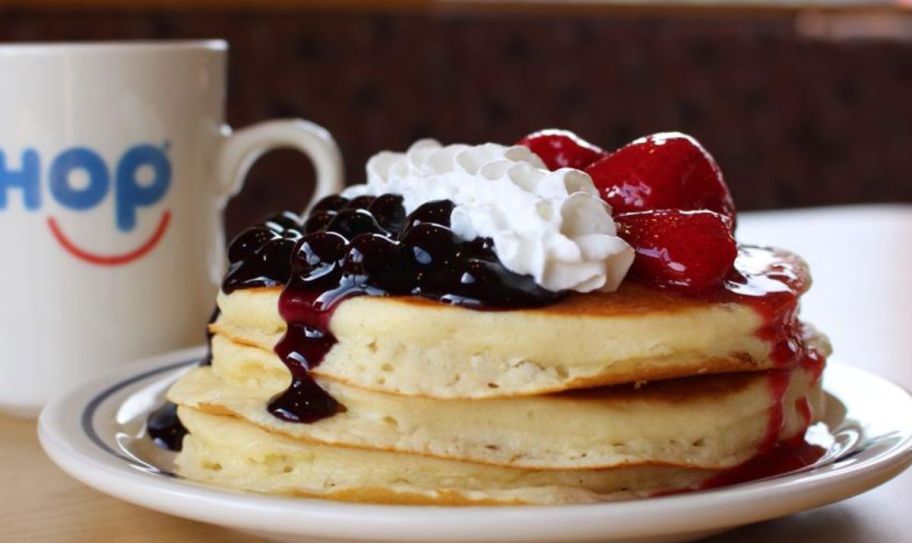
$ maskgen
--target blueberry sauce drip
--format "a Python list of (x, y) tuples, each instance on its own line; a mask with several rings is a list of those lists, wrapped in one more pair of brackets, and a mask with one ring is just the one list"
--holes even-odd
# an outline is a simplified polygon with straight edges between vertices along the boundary
[(205, 333), (207, 350), (203, 357), (200, 359), (199, 366), (204, 367), (212, 365), (212, 349), (211, 342), (214, 334), (210, 330), (208, 325), (213, 324), (218, 318), (220, 314), (220, 310), (217, 304), (211, 313)]
[(152, 412), (148, 417), (146, 425), (147, 433), (152, 441), (158, 446), (173, 451), (180, 451), (182, 448), (182, 442), (184, 437), (188, 432), (179, 419), (177, 415), (177, 405), (167, 401), (163, 406)]
[[(149, 414), (146, 423), (147, 434), (158, 447), (180, 452), (183, 438), (188, 432), (176, 415), (177, 406), (170, 402), (165, 402), (161, 407)], [(212, 365), (212, 353), (211, 342), (213, 335), (207, 325), (206, 332), (206, 352), (200, 360), (198, 365), (204, 367)], [(213, 324), (221, 313), (217, 305), (211, 314), (208, 323)]]
[(450, 229), (450, 216), (455, 204), (446, 200), (426, 203), (407, 215), (399, 195), (387, 194), (349, 199), (335, 194), (318, 202), (304, 222), (294, 214), (284, 213), (242, 232), (231, 244), (228, 255), (231, 266), (222, 286), (226, 294), (238, 289), (285, 285), (278, 308), (289, 328), (275, 349), (292, 374), (292, 386), (271, 400), (268, 410), (280, 419), (293, 422), (313, 422), (345, 410), (311, 378), (310, 371), (320, 363), (336, 341), (328, 329), (331, 312), (341, 300), (358, 295), (385, 296), (418, 296), (479, 309), (498, 309), (540, 306), (555, 302), (561, 295), (541, 288), (531, 276), (517, 274), (505, 268), (496, 256), (491, 239), (463, 240)]

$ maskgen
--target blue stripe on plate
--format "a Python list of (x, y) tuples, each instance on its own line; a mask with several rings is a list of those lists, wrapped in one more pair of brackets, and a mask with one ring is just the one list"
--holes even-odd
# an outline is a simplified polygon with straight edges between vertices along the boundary
[(81, 427), (86, 436), (97, 446), (109, 454), (144, 470), (156, 472), (162, 474), (173, 475), (123, 454), (110, 447), (98, 434), (94, 425), (94, 416), (100, 405), (111, 396), (120, 390), (142, 380), (186, 366), (199, 363), (201, 358), (197, 357), (192, 359), (180, 361), (160, 368), (153, 369), (131, 377), (126, 380), (113, 385), (101, 392), (85, 405), (81, 418)]

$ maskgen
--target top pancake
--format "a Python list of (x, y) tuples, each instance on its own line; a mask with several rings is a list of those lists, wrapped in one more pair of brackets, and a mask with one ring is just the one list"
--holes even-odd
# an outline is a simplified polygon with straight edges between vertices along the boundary
[[(681, 377), (690, 375), (762, 370), (777, 365), (771, 356), (771, 334), (758, 334), (768, 321), (750, 304), (733, 297), (728, 299), (692, 298), (626, 281), (616, 293), (570, 294), (560, 302), (543, 308), (508, 310), (475, 310), (414, 297), (361, 296), (345, 300), (335, 308), (328, 328), (338, 340), (321, 363), (310, 371), (316, 375), (363, 388), (390, 393), (441, 398), (472, 398), (532, 395), (571, 389)], [(242, 343), (271, 350), (287, 328), (277, 309), (280, 288), (259, 288), (218, 295), (221, 314), (210, 330)], [(808, 269), (801, 259), (788, 253), (764, 249), (765, 267), (800, 278), (799, 284), (809, 285)], [(795, 313), (797, 297), (786, 312)]]

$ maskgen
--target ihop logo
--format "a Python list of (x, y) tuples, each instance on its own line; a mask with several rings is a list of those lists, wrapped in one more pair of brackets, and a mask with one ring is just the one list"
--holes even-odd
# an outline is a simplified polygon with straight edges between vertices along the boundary
[[(4, 150), (0, 148), (0, 214), (13, 207), (16, 193), (20, 195), (22, 208), (30, 212), (40, 212), (49, 198), (65, 209), (89, 213), (102, 204), (108, 197), (113, 197), (114, 208), (113, 227), (125, 234), (133, 232), (136, 227), (138, 210), (153, 207), (164, 199), (171, 185), (172, 169), (167, 154), (167, 146), (161, 147), (142, 143), (127, 149), (115, 163), (109, 165), (100, 154), (86, 147), (69, 148), (52, 157), (45, 163), (37, 150), (27, 149), (21, 152), (18, 169), (13, 169)], [(54, 217), (47, 217), (47, 224), (55, 240), (71, 255), (91, 264), (108, 266), (125, 264), (136, 260), (153, 250), (164, 235), (170, 220), (170, 211), (164, 210), (152, 235), (135, 249), (117, 254), (102, 254), (86, 250), (66, 235)]]

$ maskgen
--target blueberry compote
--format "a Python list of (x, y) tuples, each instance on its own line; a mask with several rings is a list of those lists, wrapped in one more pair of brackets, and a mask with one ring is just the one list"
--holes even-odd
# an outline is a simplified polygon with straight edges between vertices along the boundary
[(303, 235), (299, 216), (290, 212), (285, 212), (272, 217), (257, 225), (245, 230), (233, 240), (228, 251), (229, 268), (222, 284), (222, 290), (226, 293), (245, 288), (268, 287), (283, 285), (290, 276), (290, 256), (296, 243)]
[(181, 423), (177, 415), (177, 407), (174, 403), (168, 402), (151, 413), (147, 420), (147, 433), (154, 443), (160, 447), (175, 451), (180, 451), (182, 447), (182, 442), (184, 437), (188, 432)]
[(207, 350), (198, 365), (204, 367), (212, 365), (212, 339), (214, 335), (210, 329), (210, 325), (216, 322), (216, 321), (220, 315), (220, 308), (216, 305), (211, 314), (207, 325), (205, 334)]
[(376, 197), (366, 196), (349, 199), (336, 194), (319, 201), (303, 223), (295, 214), (284, 213), (242, 232), (229, 247), (230, 269), (221, 287), (228, 294), (236, 289), (285, 285), (278, 308), (287, 325), (287, 332), (274, 349), (292, 373), (292, 386), (271, 400), (268, 409), (275, 417), (292, 422), (314, 422), (345, 409), (314, 382), (308, 371), (319, 364), (336, 341), (327, 328), (333, 308), (342, 300), (355, 295), (413, 295), (480, 309), (536, 307), (557, 301), (559, 294), (541, 288), (531, 276), (517, 274), (506, 269), (496, 256), (491, 239), (462, 240), (449, 227), (453, 203), (446, 200), (428, 202), (406, 215), (400, 195), (387, 194)]
[[(181, 451), (183, 437), (188, 433), (177, 415), (177, 406), (171, 402), (165, 402), (162, 406), (151, 413), (148, 417), (146, 423), (147, 434), (157, 446), (174, 451)], [(206, 334), (206, 352), (200, 360), (199, 366), (212, 366), (212, 355), (211, 342), (213, 335), (207, 325)], [(220, 309), (216, 306), (213, 311), (208, 322), (212, 324), (216, 321), (220, 313)]]

